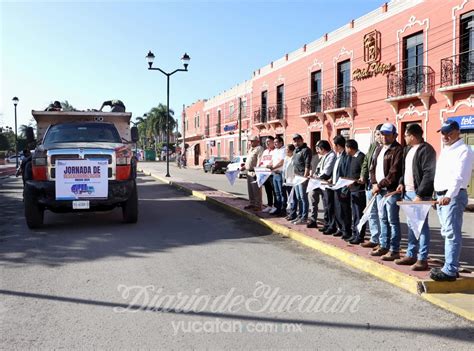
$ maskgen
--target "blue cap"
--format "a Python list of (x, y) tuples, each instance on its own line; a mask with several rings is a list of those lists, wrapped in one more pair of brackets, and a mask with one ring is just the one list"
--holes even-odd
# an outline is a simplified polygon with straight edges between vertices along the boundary
[(441, 129), (440, 129), (436, 132), (442, 132), (440, 133), (445, 134), (449, 133), (454, 130), (460, 130), (460, 128), (458, 122), (454, 120), (447, 120), (442, 124)]
[(381, 128), (380, 131), (380, 133), (385, 134), (397, 134), (397, 132), (396, 128), (393, 124), (389, 123), (384, 123)]

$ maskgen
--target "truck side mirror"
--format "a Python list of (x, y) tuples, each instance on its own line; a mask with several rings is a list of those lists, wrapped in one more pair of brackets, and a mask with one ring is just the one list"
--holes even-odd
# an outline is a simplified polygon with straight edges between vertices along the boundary
[(29, 143), (33, 143), (35, 140), (34, 131), (32, 127), (27, 127), (26, 131), (25, 132), (28, 145)]
[(139, 137), (138, 128), (134, 126), (134, 127), (131, 128), (131, 138), (132, 142), (136, 143), (139, 139)]

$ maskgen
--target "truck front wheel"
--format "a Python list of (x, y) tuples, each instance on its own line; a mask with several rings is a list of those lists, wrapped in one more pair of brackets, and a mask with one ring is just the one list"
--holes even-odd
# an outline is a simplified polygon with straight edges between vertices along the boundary
[(138, 218), (138, 197), (136, 184), (134, 184), (133, 189), (131, 195), (127, 201), (123, 203), (122, 207), (123, 221), (126, 223), (136, 223)]
[(39, 228), (43, 225), (44, 219), (44, 209), (37, 203), (35, 198), (31, 191), (28, 191), (28, 188), (25, 188), (24, 194), (25, 216), (26, 221), (27, 225), (30, 229), (35, 229)]

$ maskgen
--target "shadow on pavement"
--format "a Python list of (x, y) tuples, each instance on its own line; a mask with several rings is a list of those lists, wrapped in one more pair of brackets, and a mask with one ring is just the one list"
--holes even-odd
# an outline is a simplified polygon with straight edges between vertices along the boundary
[(75, 262), (98, 260), (109, 257), (145, 257), (151, 253), (166, 251), (189, 245), (204, 245), (221, 240), (233, 240), (271, 234), (271, 231), (219, 210), (208, 204), (173, 188), (147, 177), (140, 177), (138, 182), (139, 188), (139, 220), (137, 224), (122, 224), (121, 208), (106, 212), (92, 212), (57, 214), (46, 211), (45, 216), (45, 226), (39, 230), (31, 231), (27, 228), (23, 215), (23, 205), (21, 199), (22, 186), (20, 182), (14, 179), (4, 181), (0, 186), (0, 211), (2, 218), (0, 225), (0, 263), (12, 267), (22, 267), (26, 265), (37, 264), (49, 266), (57, 266)]

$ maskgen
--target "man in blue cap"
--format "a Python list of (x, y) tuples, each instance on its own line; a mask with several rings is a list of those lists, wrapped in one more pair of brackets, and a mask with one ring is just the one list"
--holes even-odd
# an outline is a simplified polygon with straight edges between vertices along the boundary
[(441, 228), (441, 234), (445, 239), (445, 261), (444, 266), (440, 269), (435, 267), (431, 271), (430, 276), (433, 280), (440, 281), (455, 281), (459, 270), (459, 261), (462, 243), (462, 229), (463, 213), (468, 202), (468, 198), (466, 189), (471, 178), (472, 166), (474, 155), (470, 147), (466, 145), (460, 136), (460, 130), (459, 125), (456, 121), (450, 120), (446, 120), (439, 131), (442, 135), (442, 140), (444, 145), (437, 163), (434, 181), (434, 188), (438, 202), (437, 207), (437, 212), (440, 220)]
[(400, 242), (401, 236), (399, 212), (399, 207), (396, 202), (400, 200), (400, 193), (396, 191), (399, 184), (399, 180), (402, 174), (403, 150), (402, 146), (396, 141), (397, 134), (396, 127), (390, 123), (384, 123), (380, 130), (382, 137), (382, 144), (376, 149), (370, 171), (370, 181), (372, 185), (372, 193), (377, 196), (377, 205), (379, 207), (379, 214), (381, 234), (380, 237), (380, 247), (370, 253), (373, 256), (380, 256), (383, 261), (393, 261), (400, 258)]

